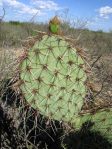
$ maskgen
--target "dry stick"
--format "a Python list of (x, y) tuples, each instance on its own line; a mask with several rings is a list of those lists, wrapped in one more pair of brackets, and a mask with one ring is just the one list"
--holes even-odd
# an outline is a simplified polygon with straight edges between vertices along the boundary
[(95, 63), (103, 56), (101, 55), (99, 56), (98, 56), (96, 60), (92, 63), (91, 67), (94, 67)]
[(100, 94), (103, 89), (105, 81), (107, 78), (107, 77), (103, 80), (102, 85), (100, 91), (97, 92), (95, 96), (94, 94), (94, 98)]
[[(3, 7), (3, 14), (4, 15), (0, 16), (0, 32), (1, 32), (2, 21), (5, 15), (5, 9)], [(1, 38), (1, 34), (0, 33), (0, 38)]]
[(5, 15), (5, 9), (3, 7), (3, 14), (4, 15), (0, 16), (0, 21), (1, 23)]

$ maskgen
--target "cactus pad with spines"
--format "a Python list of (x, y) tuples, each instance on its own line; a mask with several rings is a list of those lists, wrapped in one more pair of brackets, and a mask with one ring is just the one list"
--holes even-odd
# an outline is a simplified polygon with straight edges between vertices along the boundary
[(108, 141), (112, 143), (112, 108), (107, 108), (109, 109), (100, 109), (93, 112), (88, 113), (88, 112), (82, 115), (79, 114), (78, 116), (74, 116), (73, 123), (72, 121), (73, 126), (75, 129), (76, 130), (80, 130), (83, 124), (89, 122), (87, 123), (91, 123), (92, 124), (90, 128), (90, 130), (99, 132), (102, 136), (108, 139)]
[(55, 35), (44, 35), (40, 41), (36, 43), (35, 44), (31, 49), (27, 51), (27, 55), (25, 59), (20, 63), (20, 78), (22, 82), (20, 87), (25, 98), (30, 105), (34, 108), (40, 111), (40, 113), (52, 119), (61, 120), (69, 122), (71, 122), (74, 116), (78, 114), (81, 110), (86, 93), (86, 87), (85, 82), (87, 78), (86, 74), (83, 68), (84, 66), (84, 61), (82, 57), (78, 54), (76, 49), (70, 46), (70, 45), (66, 40), (59, 36)]

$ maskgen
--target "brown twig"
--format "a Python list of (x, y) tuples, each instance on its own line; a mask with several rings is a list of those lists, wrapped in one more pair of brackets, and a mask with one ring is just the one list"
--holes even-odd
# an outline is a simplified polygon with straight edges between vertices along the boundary
[(5, 15), (5, 9), (3, 7), (3, 14), (4, 15), (0, 16), (0, 21), (1, 23)]
[(100, 56), (98, 56), (96, 60), (92, 63), (91, 67), (95, 67), (94, 66), (97, 62), (102, 56), (101, 54)]

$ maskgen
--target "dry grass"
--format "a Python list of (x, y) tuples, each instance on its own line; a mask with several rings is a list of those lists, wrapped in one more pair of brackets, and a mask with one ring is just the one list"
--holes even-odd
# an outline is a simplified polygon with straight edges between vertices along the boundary
[(24, 49), (12, 48), (13, 49), (7, 48), (9, 49), (5, 48), (0, 48), (0, 81), (6, 79), (7, 79), (13, 76), (15, 68), (16, 68), (17, 62), (17, 58), (22, 54), (23, 50)]

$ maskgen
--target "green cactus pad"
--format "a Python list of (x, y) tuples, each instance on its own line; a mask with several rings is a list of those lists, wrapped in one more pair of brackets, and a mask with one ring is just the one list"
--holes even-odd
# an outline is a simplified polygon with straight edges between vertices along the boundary
[(35, 43), (34, 47), (28, 51), (27, 56), (21, 63), (20, 66), (20, 78), (22, 81), (22, 83), (20, 87), (23, 94), (28, 103), (34, 108), (40, 111), (40, 113), (52, 119), (65, 121), (70, 122), (74, 115), (77, 115), (81, 110), (81, 108), (83, 104), (83, 98), (85, 98), (86, 92), (86, 87), (85, 82), (87, 78), (85, 71), (83, 70), (84, 62), (82, 58), (78, 55), (76, 50), (72, 47), (62, 38), (61, 37), (52, 35), (53, 36), (44, 35), (41, 41)]
[(57, 24), (50, 24), (50, 31), (55, 34), (58, 33), (59, 29), (59, 25)]
[(108, 111), (102, 110), (104, 111), (99, 111), (95, 114), (94, 115), (92, 118), (92, 120), (94, 123), (93, 127), (92, 128), (93, 132), (95, 129), (95, 131), (99, 131), (102, 135), (103, 136), (104, 136), (108, 138), (111, 143), (112, 141), (112, 108), (110, 109), (106, 110)]
[(92, 131), (98, 131), (101, 135), (109, 140), (109, 142), (112, 142), (112, 108), (107, 108), (109, 109), (104, 109), (96, 111), (93, 112), (95, 113), (87, 113), (83, 115), (79, 115), (74, 117), (73, 122), (72, 121), (74, 128), (75, 126), (75, 130), (78, 129), (76, 130), (80, 129), (85, 122), (92, 122), (93, 124), (91, 128)]

